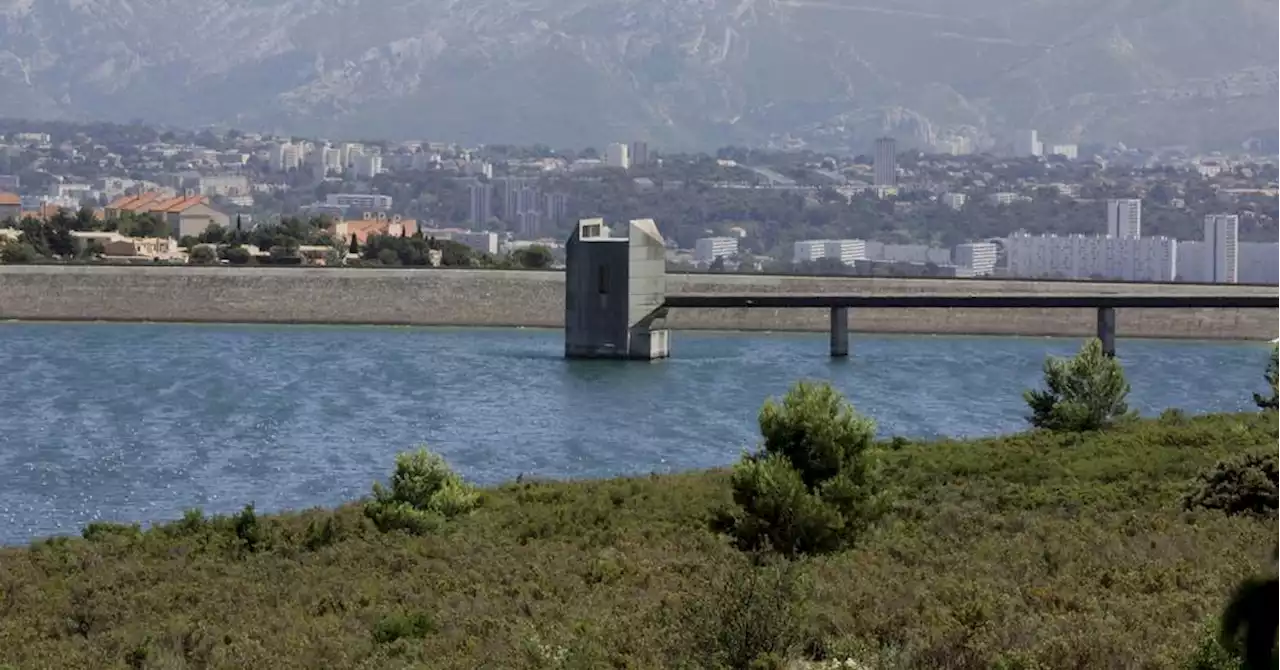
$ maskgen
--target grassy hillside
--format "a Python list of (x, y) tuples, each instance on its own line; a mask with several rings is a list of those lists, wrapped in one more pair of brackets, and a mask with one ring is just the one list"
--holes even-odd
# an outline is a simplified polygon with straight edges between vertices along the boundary
[(725, 471), (581, 482), (519, 482), (483, 491), (481, 508), (425, 536), (377, 532), (357, 505), (274, 516), (204, 519), (198, 515), (144, 532), (126, 527), (94, 526), (83, 539), (58, 538), (0, 551), (0, 663), (19, 668), (621, 668), (696, 667), (713, 653), (792, 645), (792, 658), (857, 657), (869, 668), (1183, 668), (1205, 639), (1231, 588), (1272, 559), (1276, 521), (1181, 508), (1196, 475), (1227, 456), (1276, 451), (1276, 415), (1263, 413), (1140, 421), (1090, 435), (1031, 433), (978, 441), (881, 444), (878, 476), (890, 498), (887, 515), (851, 551), (757, 568), (706, 527), (712, 511), (731, 502)]

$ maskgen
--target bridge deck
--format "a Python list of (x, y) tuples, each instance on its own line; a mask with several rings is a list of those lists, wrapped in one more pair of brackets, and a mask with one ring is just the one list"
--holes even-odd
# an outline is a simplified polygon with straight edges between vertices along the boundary
[(667, 294), (664, 305), (673, 308), (838, 308), (842, 307), (885, 308), (1225, 308), (1277, 308), (1280, 304), (1280, 295), (1201, 294), (1168, 295), (1144, 294), (1075, 295), (1029, 294), (958, 295), (954, 294), (873, 294), (851, 295), (825, 294), (690, 294)]

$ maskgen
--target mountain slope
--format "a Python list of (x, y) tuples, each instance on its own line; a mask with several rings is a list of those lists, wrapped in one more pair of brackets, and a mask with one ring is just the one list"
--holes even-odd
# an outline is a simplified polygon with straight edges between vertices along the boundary
[[(701, 147), (796, 138), (857, 149), (884, 131), (920, 144), (950, 133), (987, 143), (1018, 127), (1035, 127), (1056, 140), (1231, 145), (1276, 124), (1277, 3), (1259, 0), (686, 0), (23, 0), (0, 0), (0, 115), (125, 120), (136, 118), (189, 125), (220, 123), (304, 133), (583, 145), (640, 137), (668, 147)], [(1225, 109), (1230, 128), (1214, 121)]]

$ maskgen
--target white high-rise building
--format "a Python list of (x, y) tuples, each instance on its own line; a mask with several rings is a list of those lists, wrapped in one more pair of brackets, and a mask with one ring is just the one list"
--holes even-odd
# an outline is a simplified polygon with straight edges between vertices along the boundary
[(1038, 137), (1038, 132), (1032, 128), (1027, 130), (1019, 130), (1015, 132), (1013, 146), (1014, 153), (1018, 156), (1041, 156), (1043, 147)]
[(794, 244), (793, 257), (793, 262), (814, 261), (823, 258), (831, 258), (836, 259), (845, 264), (852, 266), (856, 260), (867, 260), (866, 241), (858, 239), (844, 239), (840, 240), (819, 239), (798, 241)]
[(615, 168), (628, 169), (630, 166), (629, 148), (627, 144), (621, 143), (611, 143), (606, 147), (605, 158), (605, 162), (606, 166)]
[(891, 187), (896, 186), (897, 173), (896, 162), (896, 141), (889, 137), (883, 137), (876, 140), (874, 158), (874, 185)]
[(1206, 259), (1205, 263), (1211, 283), (1238, 283), (1239, 254), (1238, 241), (1238, 215), (1212, 214), (1204, 218), (1204, 235)]
[(1166, 282), (1175, 280), (1177, 274), (1177, 241), (1164, 237), (1131, 238), (1073, 235), (1067, 236), (1045, 235), (1029, 235), (1018, 232), (1005, 240), (1009, 274), (1015, 277), (1048, 277), (1129, 281)]
[(1114, 238), (1141, 238), (1141, 199), (1111, 199), (1106, 202), (1107, 220), (1107, 236)]
[(988, 242), (961, 243), (955, 247), (952, 255), (953, 263), (958, 266), (971, 268), (974, 276), (990, 275), (996, 266), (998, 254), (998, 248), (996, 244)]
[(695, 243), (694, 258), (697, 263), (710, 263), (721, 257), (728, 258), (738, 254), (738, 237), (709, 237), (697, 239)]
[(382, 156), (379, 154), (370, 153), (368, 154), (361, 154), (355, 157), (353, 169), (356, 177), (367, 179), (374, 177), (382, 172)]
[(492, 185), (488, 183), (477, 182), (469, 186), (470, 205), (469, 212), (469, 220), (473, 225), (480, 226), (487, 225), (492, 215)]
[(942, 194), (939, 198), (941, 203), (954, 210), (961, 210), (967, 200), (966, 194), (960, 193), (949, 192)]

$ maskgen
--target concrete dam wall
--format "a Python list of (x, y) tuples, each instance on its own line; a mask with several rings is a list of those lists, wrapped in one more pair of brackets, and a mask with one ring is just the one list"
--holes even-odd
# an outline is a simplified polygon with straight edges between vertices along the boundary
[[(482, 270), (177, 267), (141, 266), (0, 266), (0, 319), (361, 324), (563, 327), (563, 273)], [(1039, 282), (1028, 280), (971, 280), (670, 274), (667, 279), (668, 293), (923, 293), (968, 295), (1001, 293), (1100, 294), (1134, 293), (1263, 295), (1280, 298), (1276, 288), (1231, 286), (1136, 286), (1112, 283)], [(1092, 336), (1096, 329), (1096, 315), (1093, 309), (856, 309), (851, 311), (851, 330), (864, 332)], [(1277, 337), (1277, 309), (1121, 309), (1117, 311), (1118, 336), (1269, 340)], [(830, 325), (825, 309), (673, 309), (667, 322), (671, 329), (778, 330), (828, 332)]]

